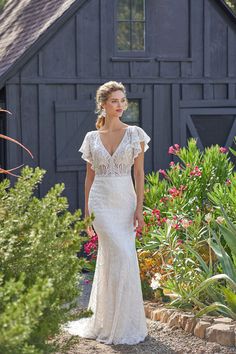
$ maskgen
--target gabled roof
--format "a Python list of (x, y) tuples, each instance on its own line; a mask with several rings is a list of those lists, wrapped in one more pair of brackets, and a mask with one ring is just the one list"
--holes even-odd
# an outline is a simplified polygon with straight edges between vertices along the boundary
[(0, 14), (0, 85), (1, 83), (3, 74), (5, 77), (10, 68), (21, 58), (23, 54), (45, 34), (49, 28), (52, 28), (54, 24), (62, 18), (64, 14), (69, 13), (72, 7), (76, 7), (85, 2), (82, 0), (7, 0), (7, 1)]
[[(0, 13), (0, 88), (3, 86), (5, 81), (17, 71), (45, 42), (49, 38), (53, 35), (63, 22), (67, 20), (80, 6), (88, 0), (8, 0)], [(210, 0), (217, 3), (231, 19), (236, 23), (236, 15), (226, 4), (224, 0)]]

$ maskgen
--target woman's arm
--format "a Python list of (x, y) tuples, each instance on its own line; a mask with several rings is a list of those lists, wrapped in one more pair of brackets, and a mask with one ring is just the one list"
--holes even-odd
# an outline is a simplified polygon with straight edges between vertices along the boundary
[(144, 142), (140, 142), (141, 148), (142, 148), (142, 152), (135, 158), (134, 163), (134, 171), (135, 187), (137, 198), (137, 204), (134, 216), (134, 228), (136, 225), (136, 219), (138, 222), (138, 228), (142, 228), (145, 225), (143, 215), (143, 209), (144, 189)]
[(91, 169), (91, 165), (92, 166), (89, 162), (87, 162), (86, 167), (85, 188), (85, 217), (89, 216), (88, 205), (88, 200), (90, 189), (92, 185), (94, 178), (95, 175), (95, 171)]

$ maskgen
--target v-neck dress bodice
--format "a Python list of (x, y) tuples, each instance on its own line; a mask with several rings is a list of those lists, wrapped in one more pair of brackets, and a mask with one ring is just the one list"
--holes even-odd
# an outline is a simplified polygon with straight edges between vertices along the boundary
[(145, 141), (144, 151), (147, 150), (150, 137), (139, 126), (128, 126), (123, 138), (112, 155), (107, 151), (100, 138), (99, 131), (92, 131), (87, 133), (79, 150), (82, 154), (82, 158), (92, 164), (92, 168), (95, 172), (95, 176), (89, 192), (88, 201), (88, 212), (94, 214), (93, 226), (98, 236), (98, 247), (96, 265), (88, 307), (93, 313), (91, 317), (78, 319), (67, 324), (66, 329), (69, 333), (108, 344), (135, 344), (144, 340), (148, 332), (144, 309), (138, 260), (135, 241), (136, 233), (133, 221), (137, 203), (137, 198), (131, 174), (131, 168), (135, 159), (142, 150), (139, 142)]
[(92, 166), (91, 167), (95, 172), (96, 175), (101, 176), (120, 176), (129, 175), (133, 164), (135, 159), (141, 151), (140, 141), (145, 141), (144, 150), (145, 151), (149, 148), (148, 143), (150, 141), (150, 137), (146, 133), (141, 127), (135, 125), (133, 126), (128, 126), (121, 140), (121, 141), (112, 155), (108, 152), (102, 142), (100, 134), (98, 130), (88, 132), (85, 137), (79, 151), (82, 152), (82, 158), (86, 161), (90, 162)]

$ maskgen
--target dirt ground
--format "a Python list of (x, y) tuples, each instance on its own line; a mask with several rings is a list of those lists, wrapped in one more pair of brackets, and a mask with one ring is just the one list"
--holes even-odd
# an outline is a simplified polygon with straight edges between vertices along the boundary
[[(72, 336), (64, 331), (56, 338), (56, 342), (61, 349), (56, 354), (116, 354), (120, 353), (139, 354), (143, 353), (148, 354), (185, 354), (189, 353), (194, 354), (236, 354), (236, 348), (223, 346), (203, 340), (183, 331), (182, 329), (171, 329), (165, 324), (158, 321), (152, 321), (147, 318), (147, 323), (149, 331), (148, 335), (144, 341), (135, 345), (106, 345), (93, 340), (81, 338), (77, 336)], [(91, 283), (87, 284), (83, 282), (83, 292), (77, 302), (82, 309), (87, 307), (91, 287)]]
[(236, 353), (236, 348), (227, 347), (205, 341), (186, 333), (181, 329), (172, 330), (165, 324), (147, 319), (149, 333), (144, 342), (139, 343), (136, 345), (106, 345), (93, 340), (86, 339), (76, 336), (72, 336), (66, 333), (62, 333), (58, 340), (64, 348), (56, 353), (59, 354), (109, 354), (120, 353), (139, 354), (143, 353), (148, 354), (184, 354), (188, 353), (195, 354), (202, 354), (207, 353), (216, 354), (220, 353), (225, 354), (232, 354)]

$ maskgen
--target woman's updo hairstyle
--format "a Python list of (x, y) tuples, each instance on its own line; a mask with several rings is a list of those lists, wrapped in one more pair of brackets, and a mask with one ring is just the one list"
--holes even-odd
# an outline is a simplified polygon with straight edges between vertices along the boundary
[(105, 124), (105, 117), (103, 114), (103, 110), (102, 106), (107, 100), (112, 92), (119, 91), (119, 90), (123, 92), (125, 96), (126, 95), (126, 91), (124, 85), (120, 82), (112, 81), (110, 81), (105, 83), (99, 87), (96, 93), (96, 109), (95, 113), (99, 114), (98, 115), (96, 122), (96, 128), (99, 129)]

